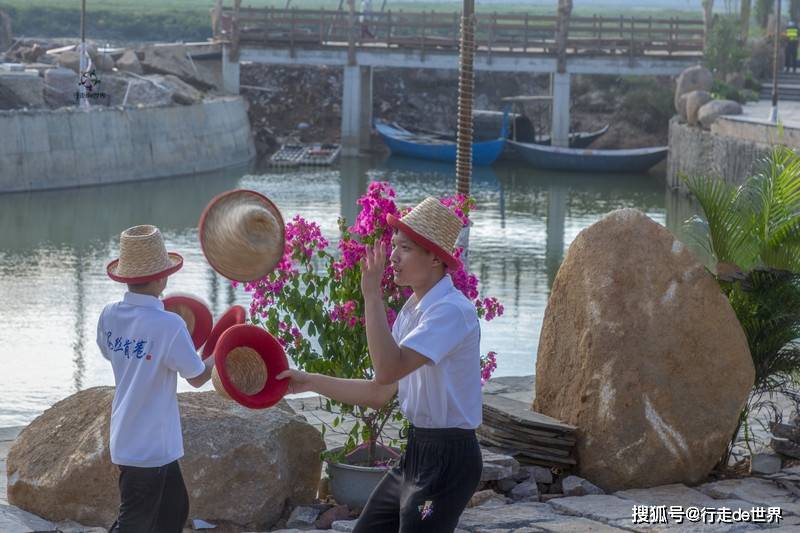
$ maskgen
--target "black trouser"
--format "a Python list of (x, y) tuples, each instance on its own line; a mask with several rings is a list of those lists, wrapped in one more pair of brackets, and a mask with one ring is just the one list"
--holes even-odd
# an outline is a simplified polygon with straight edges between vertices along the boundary
[(163, 466), (150, 468), (119, 466), (120, 472), (119, 482), (120, 496), (120, 505), (118, 518), (109, 530), (109, 533), (181, 533), (188, 516), (189, 508), (188, 496), (178, 461)]
[(436, 429), (424, 429), (412, 427), (409, 433), (408, 445), (399, 465), (388, 472), (373, 492), (354, 529), (354, 533), (398, 532), (407, 533), (445, 533), (454, 531), (461, 514), (479, 484), (482, 470), (481, 452), (474, 431), (454, 428)]
[(785, 48), (785, 69), (795, 71), (797, 63), (798, 41), (788, 41)]

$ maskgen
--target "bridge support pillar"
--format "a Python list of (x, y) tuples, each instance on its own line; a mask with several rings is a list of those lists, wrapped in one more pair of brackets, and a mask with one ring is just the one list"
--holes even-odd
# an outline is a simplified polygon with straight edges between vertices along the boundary
[(342, 155), (346, 157), (357, 156), (361, 153), (370, 149), (370, 137), (372, 121), (372, 68), (359, 66), (344, 66), (343, 94), (342, 99), (342, 124), (341, 133)]
[(553, 95), (551, 125), (551, 134), (553, 146), (564, 147), (568, 147), (569, 143), (570, 115), (570, 73), (553, 73), (553, 81), (552, 85)]
[(222, 56), (222, 74), (224, 91), (228, 94), (239, 95), (240, 91), (240, 64), (238, 60), (234, 61), (230, 60), (231, 48), (229, 45), (223, 45)]

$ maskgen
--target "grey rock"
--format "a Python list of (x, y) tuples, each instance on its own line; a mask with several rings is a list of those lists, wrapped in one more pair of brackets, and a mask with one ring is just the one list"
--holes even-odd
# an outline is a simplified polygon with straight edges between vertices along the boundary
[(332, 527), (333, 531), (343, 532), (347, 533), (353, 531), (358, 520), (340, 520), (333, 522)]
[(672, 484), (644, 489), (632, 489), (615, 492), (614, 496), (644, 504), (651, 505), (679, 505), (685, 507), (704, 507), (715, 506), (715, 500), (709, 496), (697, 490), (682, 484)]
[(489, 504), (493, 506), (498, 504), (503, 505), (505, 504), (505, 499), (502, 495), (495, 492), (494, 490), (489, 489), (480, 491), (474, 493), (467, 505), (470, 508)]
[(704, 67), (697, 65), (686, 69), (677, 78), (674, 102), (677, 110), (679, 109), (678, 105), (680, 97), (684, 94), (697, 90), (708, 91), (710, 92), (713, 84), (713, 76), (709, 70)]
[(497, 487), (500, 491), (505, 492), (509, 492), (517, 486), (517, 482), (512, 478), (505, 478), (497, 481)]
[(506, 531), (530, 526), (535, 523), (538, 528), (540, 522), (548, 522), (561, 518), (549, 505), (535, 502), (523, 502), (490, 509), (478, 508), (466, 509), (461, 515), (458, 527), (471, 533), (487, 531), (494, 529)]
[(508, 478), (513, 476), (513, 471), (511, 467), (494, 464), (484, 464), (481, 476), (481, 481), (495, 481)]
[(52, 523), (26, 511), (10, 505), (0, 504), (0, 530), (4, 533), (28, 533), (31, 531), (50, 531), (54, 528)]
[(519, 470), (519, 462), (511, 456), (497, 453), (482, 449), (483, 472), (482, 472), (481, 481), (496, 481), (502, 479), (513, 477)]
[[(536, 524), (536, 531), (540, 531), (556, 533), (616, 533), (626, 531), (626, 530), (583, 518), (573, 517), (565, 517), (554, 521), (539, 523)], [(515, 530), (515, 533), (519, 530)]]
[(568, 476), (562, 480), (562, 487), (563, 493), (567, 496), (602, 495), (606, 493), (604, 491), (587, 480), (577, 476)]
[(77, 73), (67, 68), (58, 67), (49, 69), (44, 72), (44, 99), (48, 106), (55, 108), (70, 105), (75, 105), (76, 101), (75, 95), (78, 89), (78, 85), (79, 77)]
[(726, 115), (741, 115), (743, 111), (741, 104), (731, 100), (712, 100), (701, 107), (698, 112), (698, 119), (702, 126), (707, 129), (720, 117)]
[(530, 475), (537, 483), (546, 484), (553, 484), (553, 478), (552, 473), (550, 469), (538, 466), (529, 466), (523, 468), (529, 471)]
[(320, 514), (320, 510), (321, 509), (309, 506), (298, 506), (292, 511), (286, 524), (287, 528), (301, 528), (313, 526), (315, 522)]
[(632, 516), (632, 508), (639, 503), (609, 495), (590, 495), (586, 496), (577, 496), (552, 499), (546, 504), (559, 513), (582, 517), (605, 523), (610, 523), (618, 521), (630, 521)]
[(686, 99), (685, 103), (686, 109), (686, 121), (689, 125), (694, 126), (698, 125), (698, 113), (700, 108), (713, 99), (710, 93), (706, 91), (692, 91), (685, 95)]
[(531, 475), (530, 467), (521, 467), (516, 474), (514, 474), (512, 479), (517, 482), (526, 481), (530, 479)]
[(11, 93), (25, 107), (37, 108), (44, 107), (44, 88), (43, 79), (35, 72), (21, 71), (23, 72), (0, 72), (0, 88)]
[(136, 53), (132, 50), (126, 50), (120, 58), (116, 61), (116, 65), (119, 70), (133, 73), (141, 75), (143, 71), (141, 64)]
[(510, 495), (512, 499), (520, 501), (538, 501), (538, 490), (535, 482), (527, 481), (517, 485), (511, 490)]
[(750, 470), (751, 474), (773, 474), (777, 473), (781, 470), (782, 460), (779, 455), (772, 453), (756, 453), (751, 456), (751, 466)]

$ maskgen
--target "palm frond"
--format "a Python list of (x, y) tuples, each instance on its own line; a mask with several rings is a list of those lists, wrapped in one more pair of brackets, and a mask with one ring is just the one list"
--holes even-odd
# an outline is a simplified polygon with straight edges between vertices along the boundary
[(733, 263), (746, 270), (755, 265), (757, 256), (757, 249), (752, 242), (750, 231), (752, 224), (749, 212), (742, 208), (740, 197), (741, 187), (734, 187), (720, 180), (701, 177), (691, 177), (684, 180), (690, 191), (697, 199), (707, 220), (708, 236), (711, 250), (717, 261)]

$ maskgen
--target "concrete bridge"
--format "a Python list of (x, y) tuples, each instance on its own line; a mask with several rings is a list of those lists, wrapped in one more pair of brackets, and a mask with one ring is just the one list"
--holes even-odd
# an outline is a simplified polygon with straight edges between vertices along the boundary
[[(223, 7), (219, 1), (212, 16), (215, 39), (223, 44), (223, 73), (227, 91), (239, 94), (239, 61), (284, 65), (316, 65), (341, 66), (344, 70), (341, 143), (344, 155), (355, 155), (368, 148), (372, 117), (372, 68), (399, 68), (459, 69), (460, 13), (387, 11), (367, 14), (328, 10), (257, 8), (240, 8), (240, 0), (234, 0), (233, 8)], [(475, 69), (484, 71), (545, 73), (551, 75), (552, 99), (552, 136), (556, 145), (567, 146), (569, 130), (570, 79), (573, 74), (650, 75), (674, 75), (703, 60), (705, 32), (703, 21), (673, 18), (609, 17), (571, 17), (567, 31), (565, 63), (558, 65), (556, 37), (558, 17), (521, 14), (479, 13), (476, 17), (476, 42)]]

